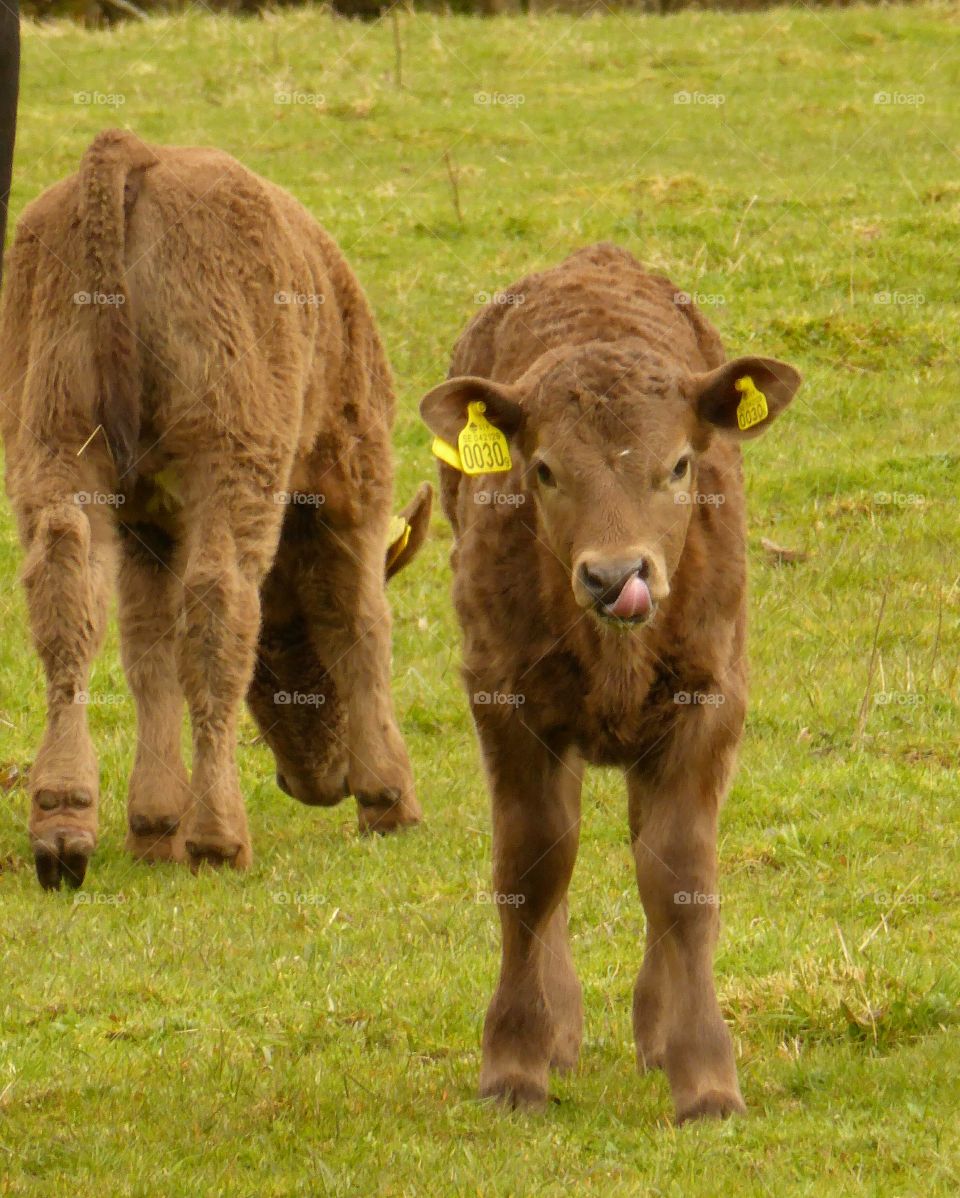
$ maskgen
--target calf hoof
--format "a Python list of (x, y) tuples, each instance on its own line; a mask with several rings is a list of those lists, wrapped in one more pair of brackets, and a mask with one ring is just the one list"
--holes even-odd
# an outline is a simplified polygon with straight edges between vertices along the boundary
[(746, 1107), (739, 1093), (715, 1089), (711, 1089), (700, 1094), (691, 1102), (677, 1109), (676, 1120), (678, 1126), (696, 1119), (723, 1119), (735, 1114), (745, 1114)]
[(96, 845), (95, 816), (95, 798), (85, 789), (56, 790), (43, 788), (33, 795), (30, 834), (38, 880), (44, 889), (58, 890), (63, 880), (72, 888), (78, 888), (84, 880), (88, 863)]
[(246, 870), (252, 863), (252, 852), (250, 846), (238, 840), (224, 839), (212, 836), (190, 837), (184, 842), (191, 870), (195, 873), (203, 866), (207, 865), (215, 867), (229, 866), (238, 870)]
[(480, 1098), (493, 1100), (504, 1109), (510, 1110), (543, 1111), (547, 1103), (547, 1092), (546, 1087), (519, 1073), (507, 1074), (495, 1079), (481, 1082), (480, 1091)]
[(405, 795), (397, 788), (390, 787), (374, 792), (357, 792), (356, 797), (358, 808), (358, 825), (360, 833), (364, 835), (392, 833), (419, 824), (422, 819), (422, 809), (412, 793)]
[(180, 819), (175, 816), (150, 816), (132, 813), (129, 817), (125, 847), (135, 860), (149, 863), (164, 862), (182, 862), (185, 857), (183, 838), (179, 835)]
[(44, 889), (58, 890), (63, 880), (74, 890), (81, 886), (84, 880), (89, 860), (95, 848), (95, 837), (92, 832), (71, 826), (61, 827), (50, 825), (41, 834), (32, 836), (32, 844), (38, 881)]

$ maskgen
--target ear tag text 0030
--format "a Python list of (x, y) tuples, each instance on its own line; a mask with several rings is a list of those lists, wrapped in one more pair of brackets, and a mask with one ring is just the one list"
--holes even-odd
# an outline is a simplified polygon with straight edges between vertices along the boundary
[(466, 475), (473, 476), (489, 473), (503, 473), (509, 471), (512, 465), (507, 439), (504, 434), (487, 420), (484, 414), (486, 406), (481, 400), (468, 403), (468, 422), (458, 436), (458, 449), (463, 471)]
[(742, 397), (736, 409), (738, 428), (743, 432), (764, 421), (768, 415), (768, 407), (765, 395), (755, 385), (750, 376), (744, 376), (736, 381), (735, 386)]

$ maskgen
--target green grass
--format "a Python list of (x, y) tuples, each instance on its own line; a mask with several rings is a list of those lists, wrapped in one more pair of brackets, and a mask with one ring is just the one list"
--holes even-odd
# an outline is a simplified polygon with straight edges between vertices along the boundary
[[(153, 140), (218, 144), (294, 192), (338, 238), (372, 297), (398, 377), (401, 406), (396, 432), (400, 497), (434, 472), (415, 403), (444, 373), (453, 340), (485, 293), (594, 239), (616, 239), (689, 291), (724, 299), (708, 307), (732, 352), (783, 355), (806, 373), (802, 395), (773, 433), (747, 448), (753, 685), (741, 766), (721, 827), (723, 927), (716, 968), (751, 1115), (740, 1122), (673, 1129), (666, 1082), (634, 1075), (628, 1005), (644, 927), (629, 865), (622, 784), (613, 772), (590, 773), (571, 923), (588, 1013), (581, 1071), (553, 1086), (559, 1101), (544, 1118), (502, 1117), (475, 1101), (480, 1027), (497, 966), (495, 913), (476, 899), (488, 886), (490, 843), (486, 798), (457, 672), (458, 639), (449, 603), (448, 532), (438, 519), (431, 545), (394, 587), (396, 698), (417, 770), (426, 826), (398, 840), (359, 842), (352, 808), (304, 810), (274, 789), (271, 762), (247, 721), (240, 755), (257, 859), (246, 877), (133, 867), (123, 854), (123, 799), (135, 728), (112, 635), (95, 671), (92, 728), (101, 751), (102, 838), (82, 895), (40, 893), (29, 857), (24, 789), (0, 791), (0, 890), (4, 944), (0, 1001), (0, 1194), (626, 1194), (956, 1195), (960, 1182), (955, 1116), (960, 1103), (958, 815), (958, 512), (956, 234), (958, 216), (956, 7), (922, 5), (884, 10), (480, 20), (401, 16), (404, 88), (395, 87), (393, 32), (302, 11), (251, 23), (191, 16), (92, 34), (64, 24), (26, 29), (14, 210), (73, 167), (94, 131), (119, 120)], [(0, 762), (29, 763), (42, 728), (42, 675), (28, 645), (12, 519), (0, 508)], [(857, 724), (882, 595), (887, 596), (865, 726)], [(777, 568), (761, 550), (761, 537), (809, 552), (806, 562)], [(77, 92), (123, 95), (122, 107), (74, 103)], [(277, 92), (323, 93), (325, 104), (274, 103)], [(874, 104), (874, 93), (923, 94), (923, 104)], [(458, 172), (462, 223), (456, 217), (443, 152)], [(724, 97), (724, 103), (674, 103), (680, 90)], [(477, 93), (523, 96), (523, 104), (476, 104)]]

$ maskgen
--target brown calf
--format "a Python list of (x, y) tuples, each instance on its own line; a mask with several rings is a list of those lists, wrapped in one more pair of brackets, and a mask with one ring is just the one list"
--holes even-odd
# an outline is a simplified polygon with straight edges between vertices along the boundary
[[(439, 439), (455, 447), (472, 402), (509, 441), (511, 472), (470, 477), (447, 464), (440, 465), (443, 507), (454, 529), (454, 600), (464, 635), (464, 674), (492, 794), (494, 827), (494, 881), (502, 927), (502, 971), (484, 1026), (481, 1093), (518, 1105), (540, 1105), (546, 1100), (549, 1069), (574, 1066), (582, 1037), (581, 993), (569, 946), (566, 897), (578, 845), (581, 782), (585, 763), (616, 765), (625, 772), (637, 880), (647, 919), (646, 953), (634, 990), (633, 1024), (639, 1066), (665, 1068), (679, 1120), (743, 1110), (731, 1041), (715, 996), (712, 962), (718, 927), (716, 846), (718, 813), (733, 772), (747, 702), (744, 502), (739, 439), (761, 432), (792, 399), (800, 377), (789, 365), (756, 356), (725, 363), (720, 338), (687, 298), (615, 246), (599, 245), (574, 254), (556, 269), (521, 280), (475, 318), (456, 345), (449, 380), (426, 395), (420, 409)], [(746, 378), (765, 396), (766, 405), (737, 426), (740, 401), (760, 403)]]
[[(124, 667), (137, 708), (138, 739), (128, 798), (128, 847), (136, 857), (250, 864), (251, 848), (235, 758), (237, 721), (244, 696), (277, 759), (278, 784), (305, 803), (328, 805), (355, 794), (362, 829), (389, 830), (419, 819), (410, 766), (392, 707), (389, 676), (390, 620), (383, 584), (392, 490), (390, 434), (394, 402), (388, 365), (366, 298), (334, 242), (290, 196), (215, 150), (147, 146), (126, 132), (106, 132), (94, 139), (77, 174), (48, 189), (22, 216), (10, 257), (0, 327), (0, 425), (7, 451), (7, 487), (26, 554), (23, 576), (34, 639), (47, 679), (47, 729), (30, 773), (30, 831), (39, 879), (46, 886), (81, 882), (97, 835), (98, 771), (85, 704), (91, 666), (103, 634), (110, 583), (116, 574)], [(396, 570), (422, 540), (431, 496), (423, 490), (410, 513), (413, 533), (387, 567)], [(194, 734), (190, 777), (179, 746), (185, 698)]]

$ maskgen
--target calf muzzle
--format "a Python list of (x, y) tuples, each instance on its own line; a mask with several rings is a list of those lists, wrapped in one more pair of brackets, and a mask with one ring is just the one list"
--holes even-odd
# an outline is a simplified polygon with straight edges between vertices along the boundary
[(584, 557), (578, 563), (574, 574), (573, 589), (579, 605), (593, 610), (602, 618), (623, 623), (643, 623), (653, 613), (654, 603), (648, 583), (650, 568), (646, 558), (617, 558), (607, 559)]

